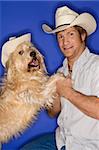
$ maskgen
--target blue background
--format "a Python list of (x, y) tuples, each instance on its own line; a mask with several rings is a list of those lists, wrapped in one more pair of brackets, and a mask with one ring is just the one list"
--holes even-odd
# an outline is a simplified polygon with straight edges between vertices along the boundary
[[(59, 49), (56, 39), (56, 35), (48, 35), (42, 31), (41, 26), (43, 23), (47, 23), (52, 26), (54, 26), (54, 13), (57, 7), (58, 7), (62, 6), (66, 4), (67, 5), (79, 13), (86, 12), (86, 11), (90, 13), (95, 17), (98, 24), (97, 26), (97, 30), (92, 36), (88, 37), (87, 45), (88, 45), (92, 52), (99, 54), (99, 10), (98, 12), (99, 6), (99, 2), (97, 1), (68, 1), (64, 0), (66, 1), (0, 1), (0, 54), (2, 47), (3, 43), (7, 41), (10, 35), (11, 36), (19, 36), (26, 33), (31, 32), (32, 34), (32, 41), (35, 45), (45, 57), (45, 64), (46, 64), (49, 75), (53, 74), (61, 64), (64, 58), (62, 54)], [(56, 122), (56, 118), (53, 119), (49, 118), (45, 110), (42, 110), (39, 114), (35, 123), (30, 125), (30, 128), (26, 129), (23, 134), (20, 135), (20, 137), (14, 138), (7, 143), (3, 145), (3, 150), (15, 150), (17, 149), (23, 144), (27, 141), (40, 134), (42, 134), (46, 132), (50, 132), (54, 131), (57, 126)], [(0, 74), (2, 77), (4, 69), (0, 62)]]

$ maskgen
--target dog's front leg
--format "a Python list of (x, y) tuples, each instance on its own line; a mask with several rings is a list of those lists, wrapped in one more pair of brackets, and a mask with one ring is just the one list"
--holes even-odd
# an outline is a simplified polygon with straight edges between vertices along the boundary
[(35, 97), (33, 97), (33, 91), (28, 89), (26, 89), (17, 94), (17, 100), (21, 101), (25, 103), (30, 103), (31, 104), (35, 102)]
[(54, 100), (57, 95), (56, 90), (56, 82), (59, 80), (64, 78), (64, 75), (60, 73), (58, 73), (56, 74), (51, 76), (46, 84), (45, 89), (43, 92), (45, 93), (43, 93), (46, 101), (45, 103), (45, 107), (49, 107), (48, 108), (52, 107), (53, 103)]
[(29, 89), (25, 89), (27, 90), (21, 91), (21, 92), (17, 94), (17, 100), (23, 103), (35, 105), (40, 105), (38, 106), (43, 107), (45, 103), (45, 98), (43, 94), (41, 93), (43, 92), (38, 91), (34, 91)]

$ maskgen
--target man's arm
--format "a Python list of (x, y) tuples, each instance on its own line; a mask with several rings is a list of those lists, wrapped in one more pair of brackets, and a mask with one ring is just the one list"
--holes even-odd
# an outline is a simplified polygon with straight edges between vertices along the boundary
[(82, 111), (84, 113), (89, 116), (99, 120), (99, 98), (98, 98), (94, 96), (87, 96), (77, 91), (76, 92), (73, 88), (73, 90), (71, 90), (70, 94), (68, 100), (69, 98), (69, 101)]
[(66, 79), (58, 81), (57, 84), (57, 91), (61, 97), (62, 96), (65, 97), (67, 99), (79, 109), (84, 113), (89, 116), (91, 117), (99, 120), (99, 98), (95, 96), (88, 96), (81, 93), (77, 91), (72, 88), (72, 82), (70, 78), (71, 77), (67, 77)]

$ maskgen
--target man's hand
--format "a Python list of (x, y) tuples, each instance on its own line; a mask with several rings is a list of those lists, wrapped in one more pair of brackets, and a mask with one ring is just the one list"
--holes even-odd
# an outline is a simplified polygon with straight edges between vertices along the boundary
[(91, 96), (85, 95), (76, 90), (72, 88), (72, 81), (70, 77), (68, 75), (66, 78), (61, 80), (57, 81), (57, 91), (59, 95), (64, 97), (68, 100), (74, 105), (81, 111), (86, 114), (86, 115), (99, 120), (99, 98), (95, 96)]
[(69, 94), (70, 96), (72, 89), (73, 91), (72, 85), (73, 81), (71, 79), (69, 75), (67, 76), (65, 76), (67, 77), (61, 80), (57, 81), (56, 85), (57, 87), (57, 93), (61, 96), (65, 97), (65, 98), (69, 99)]

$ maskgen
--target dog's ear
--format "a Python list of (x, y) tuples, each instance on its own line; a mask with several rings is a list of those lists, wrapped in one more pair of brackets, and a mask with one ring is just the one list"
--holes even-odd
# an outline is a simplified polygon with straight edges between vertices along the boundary
[[(6, 64), (7, 72), (7, 79), (8, 83), (13, 84), (11, 83), (15, 82), (16, 70), (14, 63), (12, 58), (10, 57)], [(10, 60), (10, 58), (11, 58), (11, 59)]]
[(13, 68), (13, 64), (11, 68), (8, 68), (7, 73), (7, 78), (8, 82), (13, 82), (15, 77), (15, 70)]
[(47, 73), (48, 74), (44, 61), (43, 62), (43, 66), (45, 73)]
[(41, 62), (44, 70), (46, 74), (48, 74), (44, 60), (44, 56), (41, 54), (40, 53), (41, 57)]
[(44, 60), (44, 56), (39, 52), (39, 50), (34, 47), (34, 50), (35, 48), (38, 53), (41, 59), (42, 69), (46, 72), (44, 73), (48, 74), (45, 64)]

